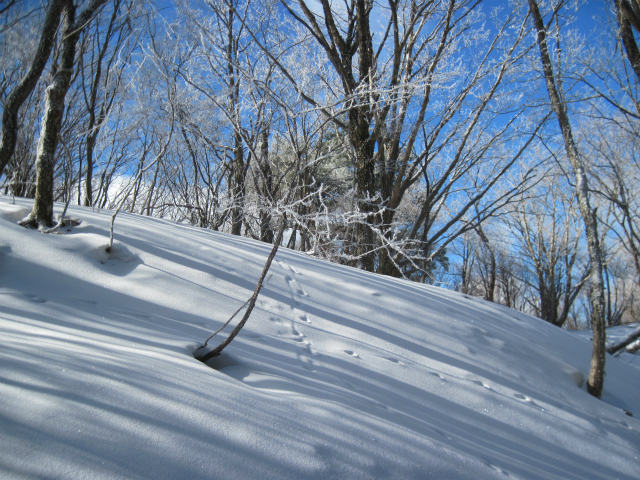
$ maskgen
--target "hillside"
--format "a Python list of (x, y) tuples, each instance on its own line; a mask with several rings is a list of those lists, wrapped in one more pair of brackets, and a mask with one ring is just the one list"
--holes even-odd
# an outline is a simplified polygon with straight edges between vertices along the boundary
[(603, 402), (587, 395), (583, 383), (591, 355), (589, 343), (536, 318), (446, 290), (383, 277), (324, 262), (283, 248), (278, 254), (247, 328), (210, 367), (195, 360), (190, 352), (249, 298), (270, 246), (247, 239), (123, 213), (116, 222), (116, 245), (111, 255), (103, 251), (108, 239), (109, 212), (72, 207), (69, 214), (82, 222), (77, 226), (49, 236), (15, 224), (28, 212), (30, 201), (0, 196), (0, 474), (1, 478), (178, 479), (576, 479), (638, 479), (640, 460), (640, 386), (637, 369), (609, 356)]

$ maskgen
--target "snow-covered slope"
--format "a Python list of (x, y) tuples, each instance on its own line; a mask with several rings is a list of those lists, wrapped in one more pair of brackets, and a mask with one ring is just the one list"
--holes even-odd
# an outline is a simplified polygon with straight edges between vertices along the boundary
[(102, 249), (107, 242), (109, 213), (72, 208), (70, 214), (83, 222), (69, 231), (47, 235), (15, 225), (28, 210), (30, 202), (0, 197), (0, 478), (307, 479), (507, 479), (637, 479), (640, 475), (640, 386), (637, 370), (609, 357), (603, 402), (592, 398), (581, 385), (589, 365), (590, 344), (546, 323), (511, 310), (448, 291), (364, 273), (285, 250), (279, 252), (253, 314), (243, 332), (209, 367), (195, 360), (190, 352), (249, 297), (270, 247), (246, 239), (121, 213), (116, 223), (116, 248), (110, 257)]

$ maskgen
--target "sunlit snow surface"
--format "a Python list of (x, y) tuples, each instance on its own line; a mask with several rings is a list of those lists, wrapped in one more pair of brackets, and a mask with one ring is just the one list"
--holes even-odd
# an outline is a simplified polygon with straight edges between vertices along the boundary
[(245, 479), (639, 479), (640, 472), (640, 380), (637, 369), (608, 356), (604, 401), (593, 399), (581, 385), (590, 360), (590, 343), (541, 321), (500, 306), (439, 289), (373, 275), (319, 261), (297, 252), (279, 251), (253, 315), (239, 337), (209, 367), (195, 360), (190, 352), (249, 298), (270, 247), (259, 242), (123, 213), (116, 219), (116, 247), (110, 256), (105, 253), (110, 213), (72, 207), (69, 214), (83, 222), (69, 231), (46, 235), (15, 224), (30, 209), (29, 201), (0, 197), (0, 478)]

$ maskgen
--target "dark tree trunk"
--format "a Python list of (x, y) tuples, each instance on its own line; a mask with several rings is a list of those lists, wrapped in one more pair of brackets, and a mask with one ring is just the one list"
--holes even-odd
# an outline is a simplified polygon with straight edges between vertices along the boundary
[[(232, 217), (231, 233), (235, 235), (241, 235), (241, 229), (244, 217), (243, 211), (243, 207), (245, 188), (245, 177), (244, 152), (242, 146), (242, 139), (240, 133), (234, 133), (234, 142), (232, 176)], [(234, 126), (234, 128), (239, 128), (239, 126)]]
[(558, 317), (558, 310), (559, 304), (558, 297), (558, 293), (553, 285), (553, 279), (545, 279), (543, 275), (539, 280), (540, 313), (540, 317), (546, 321), (555, 325), (561, 327), (563, 322)]
[[(92, 185), (95, 147), (101, 126), (112, 103), (106, 100), (99, 111), (98, 115), (96, 115), (97, 101), (97, 97), (100, 83), (102, 79), (103, 62), (105, 58), (111, 37), (113, 33), (120, 5), (120, 0), (117, 0), (113, 6), (113, 10), (105, 36), (104, 42), (99, 50), (97, 58), (95, 62), (96, 68), (91, 84), (87, 108), (89, 113), (89, 122), (87, 127), (86, 146), (86, 161), (87, 167), (85, 179), (85, 206), (92, 206), (94, 202)], [(107, 76), (108, 72), (109, 63), (107, 64)], [(96, 30), (95, 35), (100, 35)]]
[[(94, 155), (94, 150), (97, 134), (92, 132), (86, 137), (86, 164), (85, 187), (85, 195), (84, 206), (93, 206), (93, 191), (92, 187)], [(89, 128), (94, 129), (93, 113), (90, 116), (90, 123)]]
[(267, 125), (263, 125), (261, 133), (260, 160), (260, 164), (261, 178), (263, 186), (263, 197), (260, 213), (260, 240), (271, 244), (274, 240), (274, 233), (271, 224), (272, 216), (269, 205), (274, 200), (273, 181), (270, 163), (269, 162), (269, 143), (268, 139), (269, 133), (269, 129)]
[[(372, 227), (375, 222), (374, 213), (377, 209), (374, 203), (376, 192), (374, 152), (375, 139), (370, 131), (370, 125), (372, 121), (370, 117), (369, 93), (366, 93), (356, 100), (360, 103), (349, 111), (349, 122), (351, 142), (355, 150), (356, 176), (356, 194), (359, 208), (364, 220), (358, 224), (356, 231), (356, 253), (359, 258), (359, 263), (364, 270), (375, 271), (375, 255), (373, 251), (376, 244)], [(370, 4), (365, 0), (356, 0), (356, 10), (359, 84), (367, 85), (374, 75), (374, 55), (372, 45), (372, 38), (369, 25)]]
[(140, 213), (151, 217), (153, 210), (153, 198), (155, 191), (158, 179), (159, 172), (161, 165), (161, 161), (158, 159), (150, 187), (143, 206), (140, 211)]
[(231, 234), (240, 235), (244, 218), (244, 205), (246, 169), (244, 159), (243, 141), (240, 129), (240, 85), (238, 71), (238, 40), (235, 36), (234, 25), (235, 5), (229, 3), (227, 13), (227, 60), (230, 113), (232, 117), (231, 126), (234, 132), (233, 157), (231, 161), (231, 194), (232, 198), (231, 225)]
[(639, 81), (640, 79), (640, 53), (635, 38), (633, 30), (640, 31), (640, 7), (631, 0), (616, 0), (617, 17), (619, 29), (619, 34), (625, 49), (626, 55)]
[(489, 257), (489, 264), (487, 273), (487, 277), (485, 281), (485, 290), (484, 299), (489, 301), (494, 302), (496, 285), (497, 270), (496, 261), (496, 257), (488, 238), (484, 232), (481, 224), (479, 224), (476, 229), (479, 237), (484, 245)]

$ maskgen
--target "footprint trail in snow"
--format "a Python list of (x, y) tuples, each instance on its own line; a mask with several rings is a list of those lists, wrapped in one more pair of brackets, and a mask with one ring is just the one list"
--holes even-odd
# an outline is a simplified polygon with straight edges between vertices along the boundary
[(297, 359), (302, 363), (304, 367), (310, 370), (314, 370), (314, 364), (313, 357), (315, 353), (312, 346), (312, 343), (296, 323), (301, 322), (307, 325), (312, 323), (307, 313), (301, 307), (301, 297), (308, 297), (308, 293), (304, 289), (297, 280), (299, 273), (294, 267), (282, 261), (276, 261), (278, 265), (286, 272), (284, 277), (287, 283), (291, 300), (290, 307), (294, 314), (293, 316), (297, 321), (291, 320), (290, 325), (290, 330), (293, 341), (299, 344), (300, 348), (296, 355)]

